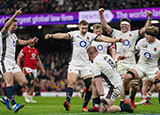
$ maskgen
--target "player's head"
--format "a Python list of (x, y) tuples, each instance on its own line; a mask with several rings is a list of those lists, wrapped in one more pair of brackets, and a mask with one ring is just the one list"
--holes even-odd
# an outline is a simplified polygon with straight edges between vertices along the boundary
[(152, 43), (155, 39), (159, 32), (158, 28), (154, 26), (152, 26), (148, 27), (145, 31), (145, 37), (147, 40), (147, 42)]
[(93, 61), (94, 59), (98, 54), (99, 53), (95, 46), (91, 46), (87, 49), (87, 53), (88, 55), (90, 60)]
[[(12, 33), (15, 33), (18, 27), (16, 18), (11, 24), (12, 25), (10, 25), (8, 30)], [(7, 18), (5, 21), (5, 25), (7, 22), (10, 18)]]
[(83, 20), (81, 20), (78, 26), (81, 34), (85, 35), (88, 30), (88, 25), (89, 25), (87, 21)]
[(120, 26), (121, 30), (123, 33), (127, 32), (131, 30), (131, 24), (130, 26), (131, 21), (127, 18), (122, 18), (120, 21)]
[[(35, 46), (35, 42), (31, 43), (29, 45), (31, 48)], [(34, 38), (30, 36), (29, 39), (33, 39)]]
[(94, 24), (93, 27), (93, 33), (95, 33), (97, 35), (101, 36), (103, 32), (102, 27), (102, 25), (100, 24)]

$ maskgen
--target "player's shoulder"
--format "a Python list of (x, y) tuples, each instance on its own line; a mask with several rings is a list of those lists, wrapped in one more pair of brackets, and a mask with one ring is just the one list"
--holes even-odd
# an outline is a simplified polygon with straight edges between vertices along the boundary
[(73, 33), (76, 34), (81, 32), (78, 30), (73, 30), (75, 31), (71, 31), (67, 33)]
[(143, 38), (138, 41), (139, 43), (144, 42), (146, 42), (146, 38)]

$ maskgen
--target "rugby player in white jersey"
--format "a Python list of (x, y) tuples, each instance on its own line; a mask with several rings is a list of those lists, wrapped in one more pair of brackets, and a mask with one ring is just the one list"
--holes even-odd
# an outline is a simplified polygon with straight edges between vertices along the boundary
[[(101, 42), (93, 41), (91, 45), (91, 46), (95, 46), (101, 55), (102, 54), (107, 54), (107, 50), (109, 49), (109, 53), (111, 54), (113, 60), (115, 60), (115, 50), (114, 45), (113, 45), (110, 43)], [(99, 108), (100, 100), (99, 96), (94, 97), (95, 95), (93, 93), (95, 92), (92, 92), (92, 96), (93, 106), (93, 107), (87, 110), (90, 112), (95, 112), (99, 111)], [(94, 24), (93, 27), (93, 33), (95, 33), (97, 35), (104, 37), (104, 35), (102, 35), (103, 33), (102, 25), (100, 24)]]
[[(109, 48), (109, 53), (110, 53), (114, 61), (115, 59), (115, 50), (114, 46), (110, 43), (100, 42), (93, 41), (91, 45), (96, 47), (99, 52), (99, 53), (103, 54), (107, 54), (108, 53), (107, 51)], [(104, 35), (102, 35), (103, 33), (102, 25), (100, 24), (94, 24), (93, 27), (93, 33), (97, 34), (96, 35), (104, 37)]]
[[(15, 14), (10, 18), (6, 19), (5, 24), (4, 26), (0, 32), (0, 58), (1, 60), (0, 69), (6, 84), (6, 96), (1, 98), (0, 101), (1, 102), (10, 110), (12, 110), (12, 108), (10, 106), (9, 102), (11, 102), (13, 109), (13, 110), (15, 113), (19, 111), (20, 109), (24, 107), (24, 104), (17, 104), (15, 101), (14, 96), (14, 92), (17, 91), (18, 91), (27, 84), (27, 81), (23, 73), (16, 63), (15, 58), (16, 44), (21, 45), (26, 45), (35, 42), (37, 42), (38, 39), (22, 40), (18, 39), (15, 33), (18, 27), (17, 25), (17, 21), (18, 20), (14, 19), (22, 13), (21, 9), (20, 9), (15, 12)], [(18, 82), (14, 85), (14, 80)]]
[[(159, 71), (158, 64), (157, 62), (160, 57), (160, 40), (156, 39), (157, 34), (158, 36), (159, 31), (157, 27), (151, 26), (152, 27), (148, 27), (145, 32), (145, 38), (141, 39), (137, 44), (135, 49), (140, 51), (140, 58), (138, 62), (138, 64), (136, 64), (135, 68), (130, 69), (127, 73), (124, 78), (124, 88), (126, 97), (129, 97), (129, 93), (128, 83), (133, 79), (137, 79), (145, 76), (148, 80), (152, 81), (156, 86), (157, 90), (160, 91), (160, 80), (157, 76)], [(127, 91), (128, 93), (126, 93)]]
[[(137, 41), (139, 37), (143, 35), (145, 31), (145, 29), (151, 25), (152, 16), (152, 12), (148, 11), (146, 12), (148, 16), (148, 19), (144, 27), (139, 30), (137, 30), (131, 31), (131, 21), (127, 18), (122, 18), (120, 21), (120, 30), (114, 29), (110, 26), (109, 26), (105, 20), (104, 15), (103, 17), (104, 9), (100, 7), (99, 12), (101, 23), (108, 34), (112, 36), (110, 37), (120, 37), (124, 38), (124, 40), (123, 44), (116, 43), (115, 50), (116, 48), (116, 55), (117, 69), (123, 78), (124, 76), (124, 75), (129, 69), (134, 67), (136, 63), (135, 58), (135, 47), (136, 41)], [(121, 94), (121, 103), (125, 102), (124, 101), (124, 94)], [(131, 96), (131, 101), (133, 101), (132, 97), (135, 97), (133, 92), (133, 96)], [(131, 83), (135, 84), (133, 83), (137, 84), (139, 82), (135, 82), (135, 81)], [(132, 104), (134, 107), (134, 102)], [(133, 87), (131, 88), (135, 88), (137, 87)]]
[(87, 49), (91, 44), (93, 40), (102, 41), (111, 43), (118, 42), (122, 42), (123, 40), (122, 38), (118, 39), (113, 39), (109, 37), (104, 37), (98, 36), (95, 34), (88, 32), (88, 27), (89, 25), (87, 21), (83, 20), (79, 22), (79, 31), (73, 31), (66, 33), (47, 34), (45, 35), (45, 39), (51, 38), (60, 39), (71, 39), (73, 42), (73, 49), (72, 58), (69, 64), (67, 80), (68, 82), (68, 84), (66, 92), (66, 101), (64, 102), (64, 106), (67, 111), (71, 110), (70, 109), (70, 102), (73, 92), (73, 88), (76, 81), (79, 76), (84, 80), (85, 84), (85, 85), (87, 89), (84, 102), (82, 109), (82, 111), (88, 112), (87, 106), (90, 99), (92, 93), (89, 90), (91, 84), (92, 76), (91, 70), (90, 67), (90, 63), (89, 58), (87, 54)]
[(88, 56), (89, 54), (89, 59), (93, 62), (92, 67), (91, 66), (92, 72), (94, 77), (92, 81), (93, 88), (92, 91), (94, 92), (94, 96), (100, 96), (100, 105), (99, 112), (103, 113), (106, 112), (110, 113), (121, 112), (128, 112), (132, 113), (133, 111), (132, 106), (131, 108), (130, 103), (122, 104), (119, 106), (113, 105), (116, 98), (120, 95), (122, 88), (122, 82), (121, 77), (119, 73), (116, 69), (115, 63), (114, 62), (110, 55), (104, 54), (100, 54), (96, 48), (95, 46), (92, 46), (87, 49)]

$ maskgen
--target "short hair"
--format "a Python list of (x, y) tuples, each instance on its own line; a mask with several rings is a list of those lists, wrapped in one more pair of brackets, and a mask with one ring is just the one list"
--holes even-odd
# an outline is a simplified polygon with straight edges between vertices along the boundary
[(120, 20), (120, 24), (122, 21), (126, 21), (130, 23), (131, 23), (131, 20), (127, 18), (123, 18)]
[[(9, 19), (11, 18), (7, 18), (6, 20), (5, 18), (5, 24)], [(13, 22), (17, 22), (17, 20), (15, 18)]]
[(96, 52), (98, 52), (98, 51), (95, 46), (90, 46), (87, 50), (87, 54), (90, 55), (91, 55)]
[(156, 37), (159, 33), (159, 29), (158, 28), (154, 26), (152, 26), (148, 27), (145, 31), (145, 33), (148, 35), (152, 35), (150, 36)]
[(88, 25), (89, 23), (85, 20), (81, 20), (79, 23), (79, 25)]
[(101, 28), (102, 30), (102, 25), (100, 24), (94, 24), (93, 26), (93, 30), (96, 29), (97, 29)]

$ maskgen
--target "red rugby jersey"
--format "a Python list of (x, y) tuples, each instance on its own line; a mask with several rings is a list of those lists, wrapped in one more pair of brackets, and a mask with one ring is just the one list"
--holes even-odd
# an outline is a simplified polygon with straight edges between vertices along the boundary
[(37, 57), (39, 54), (38, 50), (35, 48), (30, 48), (29, 46), (25, 46), (21, 51), (21, 52), (24, 56), (23, 57), (23, 67), (28, 67), (32, 69), (36, 69), (37, 67)]

